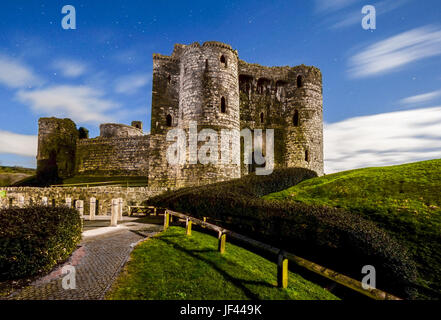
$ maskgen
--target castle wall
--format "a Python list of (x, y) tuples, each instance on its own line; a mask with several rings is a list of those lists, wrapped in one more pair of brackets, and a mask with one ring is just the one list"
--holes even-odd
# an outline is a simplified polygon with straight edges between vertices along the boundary
[[(241, 128), (260, 129), (274, 129), (275, 149), (275, 167), (304, 167), (316, 171), (319, 175), (323, 175), (323, 162), (322, 83), (321, 74), (318, 68), (305, 66), (289, 67), (266, 67), (255, 64), (249, 64), (240, 60), (239, 68), (240, 106)], [(242, 174), (246, 174), (248, 169), (242, 166)]]
[(6, 191), (6, 198), (0, 198), (0, 208), (5, 208), (11, 206), (19, 206), (19, 201), (20, 197), (24, 197), (24, 205), (41, 204), (44, 196), (48, 199), (48, 205), (54, 205), (58, 206), (66, 204), (66, 198), (70, 198), (73, 208), (76, 200), (84, 200), (84, 213), (87, 215), (90, 209), (90, 198), (93, 197), (97, 199), (97, 215), (111, 215), (111, 199), (122, 198), (124, 209), (128, 205), (141, 205), (143, 201), (167, 191), (163, 188), (137, 187), (130, 188), (116, 187), (57, 187), (45, 188), (19, 187), (17, 188), (0, 188), (0, 191)]
[(79, 136), (75, 123), (69, 119), (47, 118), (39, 118), (38, 144), (37, 159), (37, 176), (42, 181), (54, 181), (59, 178), (63, 178), (71, 176), (74, 172), (75, 156), (75, 146)]
[(149, 162), (148, 173), (149, 186), (154, 187), (159, 187), (172, 188), (177, 185), (178, 176), (180, 168), (179, 165), (171, 165), (167, 160), (167, 149), (175, 142), (171, 141), (166, 141), (166, 136), (162, 134), (155, 134), (150, 136)]
[(151, 131), (152, 134), (163, 134), (168, 130), (169, 126), (167, 123), (169, 117), (172, 125), (176, 125), (178, 118), (179, 97), (180, 75), (180, 68), (178, 58), (165, 56), (156, 53), (153, 57), (153, 72), (152, 95)]
[[(184, 48), (181, 55), (181, 79), (179, 112), (181, 116), (178, 122), (178, 126), (186, 131), (187, 136), (191, 139), (197, 139), (189, 131), (190, 124), (196, 122), (199, 130), (206, 129), (214, 130), (220, 136), (221, 130), (228, 130), (235, 129), (230, 138), (231, 142), (226, 148), (230, 149), (238, 148), (240, 143), (239, 129), (240, 125), (238, 76), (238, 54), (228, 45), (217, 42), (206, 42), (201, 46), (195, 43)], [(222, 145), (218, 139), (218, 159), (217, 163), (204, 164), (200, 163), (192, 164), (190, 159), (196, 159), (196, 154), (190, 154), (189, 143), (187, 147), (187, 162), (180, 168), (178, 180), (178, 185), (198, 185), (227, 180), (240, 177), (240, 165), (231, 163), (227, 164), (222, 164), (219, 157)], [(208, 140), (198, 142), (198, 153)]]
[[(240, 129), (274, 129), (275, 168), (302, 167), (316, 171), (319, 175), (323, 175), (323, 120), (322, 77), (319, 69), (302, 65), (294, 67), (268, 67), (248, 63), (238, 59), (238, 53), (227, 44), (212, 41), (201, 44), (175, 45), (172, 55), (153, 54), (153, 75), (151, 133), (147, 136), (143, 135), (141, 122), (134, 122), (132, 126), (120, 124), (104, 124), (100, 126), (100, 138), (78, 140), (78, 132), (74, 123), (70, 119), (41, 118), (39, 124), (38, 173), (48, 169), (55, 170), (60, 177), (67, 177), (76, 174), (86, 176), (147, 176), (149, 186), (170, 188), (205, 184), (237, 178), (253, 171), (256, 167), (243, 164), (244, 155), (240, 135)], [(167, 162), (167, 151), (174, 141), (167, 141), (167, 133), (173, 129), (182, 129), (186, 135), (185, 163), (173, 165)], [(204, 129), (211, 129), (219, 138), (222, 131), (229, 130), (229, 141), (224, 145), (220, 138), (217, 142), (217, 155), (210, 154), (213, 163), (191, 163), (203, 153), (208, 156), (207, 145), (211, 140), (208, 136), (202, 141), (197, 141), (197, 135)], [(241, 164), (220, 162), (220, 155), (226, 151), (232, 156), (240, 150)], [(192, 124), (197, 124), (198, 132), (190, 130)], [(196, 151), (189, 148), (196, 141)]]
[(79, 140), (77, 144), (76, 157), (76, 171), (78, 175), (97, 176), (148, 176), (149, 146), (149, 136), (135, 136), (124, 138), (100, 138)]

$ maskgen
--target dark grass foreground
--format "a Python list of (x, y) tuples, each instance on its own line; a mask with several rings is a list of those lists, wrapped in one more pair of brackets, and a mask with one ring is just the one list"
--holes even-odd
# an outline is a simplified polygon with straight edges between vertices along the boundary
[(132, 259), (107, 295), (107, 299), (166, 300), (203, 300), (256, 299), (269, 300), (273, 299), (282, 300), (288, 299), (317, 300), (337, 299), (333, 294), (293, 273), (289, 273), (289, 285), (287, 289), (277, 288), (277, 269), (276, 265), (261, 257), (244, 249), (229, 243), (226, 244), (226, 252), (222, 256), (217, 250), (218, 241), (216, 237), (193, 231), (191, 236), (187, 238), (184, 227), (171, 227), (165, 232), (139, 245), (132, 253)]

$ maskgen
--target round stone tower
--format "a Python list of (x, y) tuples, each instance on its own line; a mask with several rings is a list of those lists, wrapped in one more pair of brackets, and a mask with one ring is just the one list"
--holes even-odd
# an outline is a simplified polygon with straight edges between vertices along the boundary
[[(189, 128), (196, 123), (199, 132), (204, 129), (211, 129), (217, 133), (218, 151), (217, 161), (213, 161), (208, 164), (193, 163), (197, 155), (190, 147), (187, 151), (187, 162), (181, 169), (181, 175), (182, 183), (186, 185), (192, 182), (196, 184), (205, 183), (204, 179), (208, 179), (212, 182), (226, 180), (240, 177), (240, 164), (231, 163), (221, 163), (221, 156), (222, 150), (232, 158), (240, 144), (239, 82), (238, 77), (238, 58), (237, 51), (233, 50), (229, 45), (218, 42), (205, 42), (202, 46), (198, 43), (194, 43), (183, 48), (180, 60), (180, 87), (178, 121), (178, 127), (183, 128), (189, 136), (190, 144), (193, 139), (197, 139), (194, 131)], [(201, 155), (201, 147), (207, 142), (211, 142), (211, 137), (206, 140), (198, 142), (198, 154)], [(221, 142), (221, 131), (225, 131), (224, 140), (229, 139), (226, 144)]]
[(322, 86), (322, 75), (318, 68), (301, 65), (293, 68), (289, 72), (288, 76), (290, 85), (288, 95), (289, 102), (285, 114), (286, 127), (285, 130), (285, 165), (288, 167), (303, 167), (316, 171), (318, 175), (323, 175), (324, 171), (323, 164), (323, 109)]

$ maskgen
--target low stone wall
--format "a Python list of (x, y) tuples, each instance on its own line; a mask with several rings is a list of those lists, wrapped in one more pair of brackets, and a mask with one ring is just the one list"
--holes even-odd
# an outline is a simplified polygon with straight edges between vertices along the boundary
[(22, 187), (7, 187), (5, 188), (0, 188), (0, 193), (5, 190), (6, 194), (5, 198), (0, 196), (0, 208), (6, 208), (10, 206), (23, 206), (35, 204), (43, 204), (59, 206), (60, 205), (66, 205), (66, 199), (71, 199), (71, 204), (74, 208), (76, 201), (80, 200), (84, 201), (84, 214), (87, 215), (90, 213), (90, 206), (91, 198), (96, 198), (96, 215), (110, 215), (111, 211), (112, 199), (123, 199), (123, 212), (127, 212), (127, 205), (139, 205), (145, 200), (149, 198), (160, 194), (168, 190), (164, 188), (135, 187), (131, 188), (121, 187), (59, 187), (44, 188)]

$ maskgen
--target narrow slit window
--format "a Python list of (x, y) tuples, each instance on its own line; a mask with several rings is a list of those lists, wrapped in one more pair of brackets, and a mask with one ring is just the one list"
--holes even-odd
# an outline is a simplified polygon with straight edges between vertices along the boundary
[(166, 121), (167, 127), (171, 127), (172, 125), (172, 117), (169, 113), (166, 118)]
[(303, 77), (300, 75), (298, 75), (297, 78), (297, 87), (299, 88), (303, 87)]
[(260, 115), (260, 121), (262, 125), (264, 122), (264, 114), (263, 111)]
[(221, 100), (221, 113), (226, 113), (226, 101), (224, 97), (222, 97)]
[(293, 124), (295, 127), (299, 126), (299, 114), (298, 110), (295, 110), (293, 117)]
[(227, 60), (223, 54), (220, 59), (220, 61), (222, 65), (222, 66), (226, 68), (227, 66)]
[(308, 162), (310, 161), (310, 157), (309, 152), (308, 150), (305, 150), (305, 161)]

